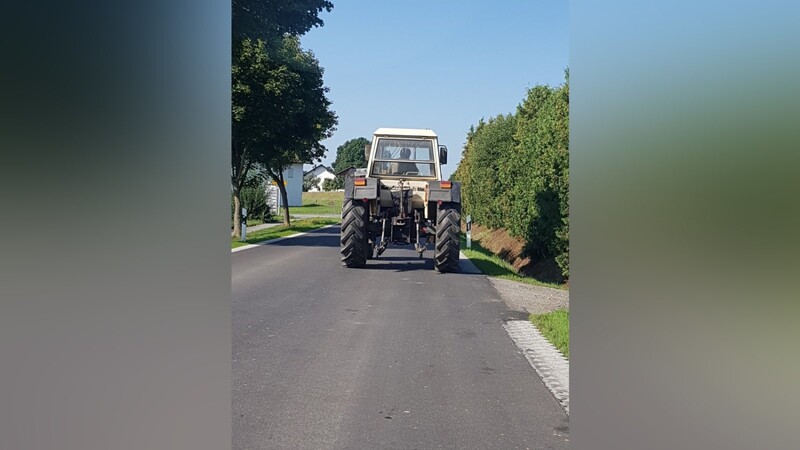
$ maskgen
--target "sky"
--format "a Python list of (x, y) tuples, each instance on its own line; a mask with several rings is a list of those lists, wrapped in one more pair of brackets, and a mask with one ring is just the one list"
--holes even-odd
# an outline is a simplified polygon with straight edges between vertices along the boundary
[(319, 15), (325, 24), (308, 32), (301, 40), (303, 47), (313, 52), (324, 69), (324, 84), (331, 89), (328, 96), (338, 117), (337, 129), (332, 137), (322, 142), (328, 149), (322, 164), (331, 165), (335, 158), (337, 147), (350, 139), (361, 137), (371, 138), (372, 132), (381, 127), (430, 128), (439, 135), (439, 144), (448, 146), (448, 164), (442, 167), (445, 179), (457, 168), (469, 128), (481, 119), (513, 112), (526, 95), (527, 89), (540, 84), (559, 85), (564, 82), (564, 71), (568, 66), (568, 2), (564, 0), (511, 0), (497, 1), (411, 0), (397, 1), (333, 0), (334, 10)]

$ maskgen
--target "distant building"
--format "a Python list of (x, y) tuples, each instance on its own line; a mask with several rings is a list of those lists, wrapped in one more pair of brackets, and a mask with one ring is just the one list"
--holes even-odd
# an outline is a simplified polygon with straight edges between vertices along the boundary
[(317, 188), (313, 188), (308, 191), (312, 192), (316, 192), (321, 191), (324, 180), (336, 178), (331, 168), (320, 164), (307, 171), (303, 175), (303, 179), (308, 180), (315, 177), (318, 181)]
[[(287, 193), (288, 206), (302, 206), (302, 196), (303, 164), (294, 164), (284, 170), (283, 175)], [(280, 193), (276, 183), (273, 181), (268, 185), (267, 194), (271, 204), (271, 208), (280, 207), (281, 205)]]
[(349, 176), (353, 176), (355, 172), (356, 168), (354, 166), (350, 166), (350, 167), (344, 169), (335, 174), (336, 175), (345, 178)]

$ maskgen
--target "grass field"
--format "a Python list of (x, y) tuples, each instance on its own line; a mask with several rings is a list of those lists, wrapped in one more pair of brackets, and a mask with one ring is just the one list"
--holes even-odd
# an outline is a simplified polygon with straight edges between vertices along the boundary
[[(248, 218), (246, 222), (247, 227), (251, 227), (265, 223), (259, 218)], [(231, 225), (231, 230), (233, 229), (233, 225)]]
[(302, 199), (303, 207), (290, 207), (290, 214), (340, 214), (343, 201), (343, 192), (302, 192)]
[(569, 358), (569, 311), (562, 309), (544, 314), (530, 314), (530, 320), (548, 341), (552, 343), (566, 358)]
[(462, 234), (461, 239), (461, 250), (472, 262), (482, 272), (487, 275), (510, 280), (522, 282), (529, 284), (565, 290), (567, 286), (556, 284), (543, 282), (530, 277), (527, 277), (517, 274), (509, 263), (481, 246), (473, 240), (471, 249), (467, 249), (465, 238)]
[(242, 242), (237, 239), (231, 238), (231, 248), (234, 248), (267, 240), (286, 236), (297, 233), (304, 232), (319, 228), (328, 225), (339, 223), (341, 219), (333, 218), (313, 218), (309, 219), (294, 220), (291, 225), (287, 227), (282, 225), (259, 230), (252, 233), (247, 233), (247, 238), (246, 242)]
[(259, 218), (249, 218), (246, 220), (246, 224), (249, 228), (250, 227), (262, 224), (265, 223)]

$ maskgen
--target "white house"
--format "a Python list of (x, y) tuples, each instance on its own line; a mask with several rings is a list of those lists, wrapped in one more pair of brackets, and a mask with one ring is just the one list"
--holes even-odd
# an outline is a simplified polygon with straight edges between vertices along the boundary
[(318, 179), (318, 187), (310, 189), (310, 192), (317, 192), (321, 190), (324, 179), (331, 179), (335, 178), (335, 175), (330, 167), (319, 164), (303, 174), (303, 178), (307, 180), (313, 177)]
[[(284, 170), (283, 175), (287, 193), (287, 198), (289, 206), (302, 206), (302, 192), (303, 164), (295, 164)], [(274, 181), (268, 186), (267, 195), (270, 206), (274, 212), (276, 207), (280, 207), (280, 194), (277, 186)]]

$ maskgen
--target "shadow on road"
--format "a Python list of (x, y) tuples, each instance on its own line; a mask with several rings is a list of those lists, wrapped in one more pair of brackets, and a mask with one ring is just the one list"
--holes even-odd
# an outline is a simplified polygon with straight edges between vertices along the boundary
[[(387, 253), (376, 259), (368, 260), (365, 268), (353, 270), (377, 270), (401, 272), (420, 270), (434, 271), (433, 256), (433, 250), (429, 247), (422, 260), (413, 251), (413, 246), (406, 246), (391, 244), (387, 249)], [(283, 240), (265, 245), (285, 247), (340, 247), (340, 226), (335, 226), (329, 228), (313, 230), (302, 236), (295, 238)], [(400, 256), (393, 254), (392, 250), (408, 250), (408, 256)], [(476, 274), (463, 269), (457, 274), (466, 275)]]
[(366, 267), (358, 270), (385, 270), (401, 272), (417, 270), (434, 270), (433, 260), (426, 258), (421, 260), (417, 257), (394, 257), (381, 257), (380, 259), (367, 261)]
[(282, 246), (286, 247), (291, 246), (314, 247), (334, 247), (338, 248), (340, 246), (338, 233), (334, 235), (303, 236), (302, 238), (289, 239), (273, 243), (266, 244), (272, 246)]
[(416, 256), (381, 256), (373, 261), (394, 261), (407, 262), (411, 263), (412, 262), (423, 262), (428, 259), (426, 254), (426, 258), (420, 259)]
[(306, 235), (295, 238), (280, 241), (268, 244), (266, 245), (275, 246), (293, 246), (316, 247), (340, 247), (339, 237), (340, 235), (340, 230), (339, 226), (309, 231)]
[[(419, 270), (435, 271), (432, 255), (428, 255), (422, 260), (415, 256), (404, 257), (396, 256), (381, 257), (376, 260), (368, 260), (366, 268), (356, 270), (384, 270), (400, 272)], [(455, 273), (452, 275), (483, 275), (479, 272), (470, 272), (462, 267), (461, 271)]]

